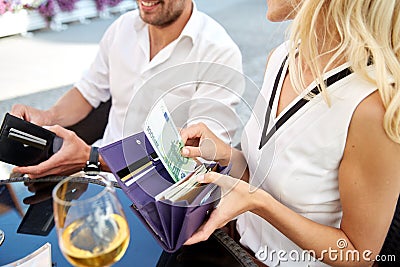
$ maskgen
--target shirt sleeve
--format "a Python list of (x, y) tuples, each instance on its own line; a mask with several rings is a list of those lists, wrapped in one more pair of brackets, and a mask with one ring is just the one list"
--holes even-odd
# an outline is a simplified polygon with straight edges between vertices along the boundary
[(107, 30), (99, 44), (99, 49), (94, 61), (91, 65), (89, 69), (83, 74), (81, 79), (74, 85), (80, 92), (83, 96), (94, 108), (98, 107), (100, 103), (108, 100), (111, 96), (110, 92), (109, 73), (109, 62), (108, 58), (109, 52), (109, 48), (113, 39), (114, 32), (116, 27), (114, 22)]

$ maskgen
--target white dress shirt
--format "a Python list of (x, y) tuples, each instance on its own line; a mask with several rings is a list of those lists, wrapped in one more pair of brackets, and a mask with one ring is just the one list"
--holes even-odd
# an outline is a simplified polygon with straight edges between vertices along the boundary
[(150, 61), (150, 46), (148, 25), (141, 20), (138, 10), (131, 11), (123, 15), (110, 26), (101, 40), (98, 55), (88, 71), (75, 86), (93, 107), (97, 107), (100, 103), (112, 98), (112, 105), (102, 144), (104, 145), (143, 130), (143, 124), (153, 104), (161, 97), (166, 103), (177, 127), (184, 127), (186, 123), (204, 122), (228, 143), (237, 128), (237, 119), (235, 108), (244, 87), (244, 80), (242, 76), (242, 62), (240, 50), (222, 27), (215, 21), (203, 13), (198, 12), (193, 2), (193, 11), (189, 20), (179, 37), (164, 48)]
[[(375, 85), (364, 80), (359, 76), (353, 73), (331, 85), (327, 89), (331, 102), (331, 106), (327, 105), (321, 94), (317, 95), (286, 121), (260, 150), (259, 147), (266, 113), (275, 80), (284, 59), (288, 54), (287, 43), (284, 43), (274, 51), (270, 58), (265, 74), (265, 80), (251, 116), (243, 132), (241, 144), (250, 172), (250, 183), (254, 186), (268, 192), (277, 200), (302, 216), (321, 224), (339, 228), (342, 216), (342, 210), (340, 200), (338, 176), (338, 170), (345, 148), (349, 125), (354, 112), (359, 103), (377, 89)], [(315, 259), (310, 259), (300, 247), (290, 240), (264, 219), (250, 212), (246, 212), (238, 217), (237, 226), (241, 238), (240, 242), (254, 251), (256, 256), (268, 266), (327, 266)], [(317, 84), (312, 83), (306, 90), (286, 107), (280, 114), (276, 116), (280, 93), (285, 75), (281, 75), (269, 119), (269, 130), (273, 128), (276, 122), (301, 98)], [(343, 70), (350, 65), (345, 64), (328, 72), (324, 76), (329, 77)], [(287, 62), (282, 72), (287, 72)], [(341, 250), (337, 247), (332, 247), (333, 250)]]

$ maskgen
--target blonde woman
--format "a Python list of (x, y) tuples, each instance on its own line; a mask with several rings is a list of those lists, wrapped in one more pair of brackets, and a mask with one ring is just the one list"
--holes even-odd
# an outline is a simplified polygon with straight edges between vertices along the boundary
[[(182, 151), (185, 156), (213, 159), (223, 164), (232, 163), (232, 177), (211, 173), (199, 178), (202, 183), (217, 183), (225, 194), (209, 219), (186, 243), (191, 244), (207, 239), (212, 232), (237, 217), (237, 228), (241, 244), (250, 249), (259, 260), (270, 266), (318, 266), (326, 264), (336, 266), (368, 266), (373, 264), (380, 251), (390, 225), (399, 196), (400, 184), (400, 0), (268, 0), (267, 18), (275, 22), (293, 18), (289, 40), (274, 50), (269, 58), (262, 90), (242, 137), (242, 151), (235, 150), (219, 140), (202, 123), (182, 130), (182, 137), (186, 144)], [(214, 151), (207, 146), (213, 143)]]

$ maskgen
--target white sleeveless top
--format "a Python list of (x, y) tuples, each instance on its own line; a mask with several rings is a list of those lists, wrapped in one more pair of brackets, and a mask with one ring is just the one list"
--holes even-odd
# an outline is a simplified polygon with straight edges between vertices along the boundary
[[(286, 42), (276, 49), (270, 58), (265, 74), (264, 83), (250, 118), (243, 132), (241, 143), (244, 154), (247, 160), (250, 172), (250, 183), (267, 191), (276, 199), (294, 211), (316, 222), (334, 227), (339, 227), (342, 215), (338, 184), (338, 168), (343, 155), (349, 126), (353, 113), (360, 102), (377, 89), (376, 85), (369, 83), (353, 73), (329, 86), (328, 90), (331, 103), (330, 108), (325, 102), (321, 94), (317, 95), (301, 108), (284, 123), (260, 150), (259, 147), (267, 109), (274, 83), (282, 63), (288, 53)], [(253, 213), (247, 212), (238, 217), (237, 226), (241, 238), (240, 243), (254, 251), (259, 259), (269, 266), (324, 266), (324, 264), (315, 260), (303, 261), (301, 249), (266, 221)], [(299, 96), (275, 118), (282, 84), (287, 68), (287, 63), (285, 63), (269, 119), (269, 127), (267, 133), (279, 118), (306, 93)], [(347, 68), (348, 63), (328, 72), (323, 78), (327, 78)], [(314, 88), (316, 84), (311, 84), (305, 93)]]

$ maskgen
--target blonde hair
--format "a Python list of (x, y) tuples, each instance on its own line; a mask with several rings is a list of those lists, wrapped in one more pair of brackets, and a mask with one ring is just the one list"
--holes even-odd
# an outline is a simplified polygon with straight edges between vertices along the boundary
[[(291, 0), (298, 3), (295, 9), (296, 15), (291, 26), (289, 61), (289, 71), (293, 85), (299, 93), (305, 88), (303, 67), (306, 66), (311, 72), (314, 78), (320, 85), (320, 89), (325, 99), (329, 103), (329, 99), (322, 76), (330, 68), (335, 67), (335, 63), (345, 61), (349, 62), (353, 71), (376, 84), (386, 110), (384, 118), (384, 128), (388, 136), (396, 143), (400, 143), (400, 4), (400, 0)], [(375, 65), (375, 78), (368, 76), (366, 68), (369, 61)], [(326, 65), (321, 66), (319, 59), (325, 55), (332, 56)], [(321, 30), (321, 22), (328, 26)]]

